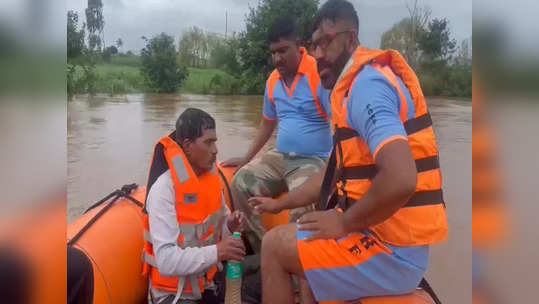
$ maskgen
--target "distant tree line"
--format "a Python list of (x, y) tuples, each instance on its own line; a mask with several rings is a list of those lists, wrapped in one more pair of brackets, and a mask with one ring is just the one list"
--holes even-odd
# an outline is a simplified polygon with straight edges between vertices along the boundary
[[(86, 22), (80, 25), (78, 12), (67, 11), (67, 61), (66, 70), (68, 99), (72, 98), (74, 94), (88, 94), (92, 95), (103, 90), (111, 93), (128, 91), (128, 87), (157, 92), (175, 92), (187, 76), (187, 70), (179, 65), (176, 61), (177, 53), (173, 42), (173, 38), (165, 34), (158, 35), (150, 39), (142, 38), (146, 40), (146, 45), (141, 51), (141, 56), (136, 56), (130, 50), (122, 54), (123, 40), (119, 37), (113, 44), (105, 48), (103, 34), (105, 23), (103, 13), (103, 4), (101, 0), (88, 0), (88, 6), (85, 10)], [(131, 66), (140, 70), (140, 75), (130, 75), (124, 72), (114, 72), (103, 75), (98, 72), (96, 66), (110, 63), (114, 60), (124, 66)]]
[(380, 48), (398, 50), (415, 70), (421, 82), (425, 95), (437, 95), (467, 97), (471, 97), (472, 87), (472, 66), (471, 38), (462, 40), (458, 46), (457, 41), (451, 37), (450, 22), (445, 18), (431, 18), (431, 9), (427, 6), (420, 7), (417, 0), (407, 5), (409, 16), (401, 20), (382, 35)]
[[(245, 18), (246, 30), (226, 36), (215, 33), (207, 32), (198, 27), (194, 26), (184, 31), (179, 38), (176, 47), (173, 36), (163, 33), (150, 38), (142, 37), (146, 43), (139, 56), (127, 53), (121, 53), (123, 42), (121, 38), (117, 39), (114, 44), (104, 48), (102, 36), (104, 25), (101, 0), (88, 0), (88, 7), (85, 12), (87, 21), (80, 27), (77, 13), (71, 11), (67, 13), (68, 94), (96, 92), (95, 83), (98, 76), (95, 70), (96, 64), (114, 61), (121, 57), (127, 57), (122, 63), (139, 69), (145, 90), (157, 92), (176, 92), (188, 76), (188, 68), (209, 69), (223, 70), (227, 73), (215, 73), (210, 80), (204, 79), (205, 92), (211, 92), (221, 94), (263, 94), (266, 79), (273, 69), (267, 36), (268, 29), (276, 18), (287, 15), (292, 16), (297, 20), (301, 42), (307, 46), (312, 32), (314, 19), (319, 5), (319, 0), (260, 0), (257, 5), (251, 8)], [(380, 48), (385, 49), (394, 49), (400, 51), (416, 72), (421, 82), (425, 95), (471, 96), (471, 65), (472, 59), (471, 40), (464, 40), (458, 43), (452, 36), (448, 20), (444, 18), (431, 18), (431, 10), (426, 6), (420, 6), (417, 0), (407, 5), (409, 16), (399, 21), (382, 35)]]
[(209, 85), (219, 86), (223, 84), (227, 88), (216, 88), (216, 91), (230, 92), (236, 94), (263, 94), (266, 79), (273, 69), (267, 38), (267, 32), (271, 24), (276, 18), (286, 15), (293, 16), (298, 23), (301, 40), (305, 43), (309, 40), (314, 20), (319, 4), (319, 0), (260, 0), (256, 7), (251, 7), (246, 17), (246, 30), (239, 33), (235, 33), (225, 38), (219, 34), (207, 33), (197, 27), (193, 27), (184, 32), (179, 41), (178, 61), (182, 64), (190, 67), (203, 68), (216, 68), (225, 70), (231, 76), (224, 79), (222, 75), (216, 75)]

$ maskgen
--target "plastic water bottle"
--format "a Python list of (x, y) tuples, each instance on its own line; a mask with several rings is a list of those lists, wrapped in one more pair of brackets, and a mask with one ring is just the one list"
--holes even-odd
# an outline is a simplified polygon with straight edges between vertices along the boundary
[[(227, 266), (226, 277), (226, 287), (225, 304), (241, 304), (241, 289), (242, 283), (243, 263), (235, 263), (229, 261)], [(241, 232), (234, 232), (233, 235), (234, 238), (241, 239)]]

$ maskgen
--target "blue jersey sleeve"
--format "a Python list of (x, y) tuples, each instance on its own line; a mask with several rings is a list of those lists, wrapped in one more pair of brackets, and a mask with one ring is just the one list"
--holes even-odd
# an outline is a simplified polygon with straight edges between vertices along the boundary
[(263, 115), (265, 119), (272, 120), (276, 120), (277, 118), (276, 112), (275, 105), (269, 98), (268, 93), (268, 86), (266, 86), (264, 97), (263, 111)]
[(371, 153), (375, 158), (377, 153), (383, 145), (397, 138), (408, 139), (403, 124), (399, 117), (400, 105), (400, 99), (397, 91), (382, 74), (373, 69), (366, 69), (360, 73), (351, 91), (351, 96), (347, 106), (347, 122), (367, 143)]

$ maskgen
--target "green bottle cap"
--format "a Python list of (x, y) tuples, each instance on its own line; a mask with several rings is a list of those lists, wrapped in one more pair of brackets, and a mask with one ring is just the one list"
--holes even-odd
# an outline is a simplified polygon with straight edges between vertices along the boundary
[[(243, 270), (243, 266), (241, 262), (239, 263), (235, 263), (229, 262), (227, 268), (227, 276), (229, 279), (236, 280), (241, 278), (242, 276)], [(241, 233), (239, 232), (234, 232), (233, 235), (234, 238), (241, 239)]]

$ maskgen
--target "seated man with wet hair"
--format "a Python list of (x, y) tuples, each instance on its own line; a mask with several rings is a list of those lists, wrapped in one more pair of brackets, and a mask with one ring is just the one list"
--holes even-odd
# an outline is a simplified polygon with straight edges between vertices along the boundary
[(241, 240), (232, 237), (231, 232), (242, 230), (243, 216), (241, 212), (235, 212), (231, 214), (226, 204), (220, 178), (216, 171), (217, 140), (215, 120), (207, 113), (199, 109), (189, 108), (180, 115), (176, 123), (176, 131), (159, 140), (155, 148), (148, 181), (146, 205), (143, 216), (145, 243), (143, 253), (144, 264), (142, 272), (150, 278), (148, 302), (164, 304), (173, 303), (217, 303), (214, 280), (223, 260), (242, 261), (245, 255), (245, 249)]

